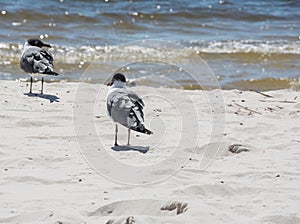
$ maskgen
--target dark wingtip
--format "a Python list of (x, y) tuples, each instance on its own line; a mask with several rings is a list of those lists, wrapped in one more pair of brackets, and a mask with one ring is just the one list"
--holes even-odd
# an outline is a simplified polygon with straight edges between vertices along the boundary
[(53, 72), (54, 77), (55, 76), (58, 76), (59, 74), (55, 72)]
[(59, 74), (55, 72), (48, 72), (44, 74), (50, 75), (57, 76), (59, 75)]
[(146, 134), (150, 135), (154, 133), (153, 132), (143, 127), (143, 129), (142, 129), (139, 127), (134, 127), (136, 128), (131, 128), (132, 130)]
[(153, 132), (145, 128), (144, 131), (144, 133), (149, 135), (153, 134)]

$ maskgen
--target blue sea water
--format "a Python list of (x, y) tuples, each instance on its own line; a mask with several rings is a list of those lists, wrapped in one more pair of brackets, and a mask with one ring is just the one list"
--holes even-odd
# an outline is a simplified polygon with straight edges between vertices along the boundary
[[(226, 88), (239, 88), (243, 82), (249, 83), (253, 80), (275, 80), (274, 84), (284, 88), (286, 84), (285, 79), (291, 80), (298, 79), (300, 75), (300, 64), (299, 60), (300, 48), (300, 2), (296, 0), (251, 1), (217, 0), (211, 0), (137, 1), (133, 0), (125, 1), (68, 0), (46, 1), (20, 0), (10, 1), (0, 0), (0, 55), (2, 59), (0, 63), (0, 79), (13, 79), (22, 77), (24, 73), (19, 69), (19, 59), (24, 41), (30, 37), (39, 37), (45, 41), (54, 45), (52, 51), (56, 59), (56, 66), (63, 75), (59, 79), (72, 80), (78, 80), (87, 65), (94, 60), (95, 55), (110, 54), (111, 60), (119, 60), (135, 53), (131, 50), (114, 53), (108, 49), (132, 41), (147, 39), (153, 39), (169, 41), (182, 45), (193, 51), (206, 60), (218, 78), (222, 86)], [(165, 70), (159, 71), (153, 69), (152, 74), (162, 75)], [(179, 58), (183, 52), (174, 52)], [(194, 83), (182, 80), (190, 86)], [(159, 52), (162, 60), (165, 53)], [(146, 48), (140, 50), (149, 53)]]

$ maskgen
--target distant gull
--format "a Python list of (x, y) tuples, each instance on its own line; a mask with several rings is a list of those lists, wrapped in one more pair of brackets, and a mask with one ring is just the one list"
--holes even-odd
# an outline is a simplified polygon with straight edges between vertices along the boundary
[(118, 123), (128, 128), (128, 138), (127, 145), (131, 144), (130, 143), (130, 130), (132, 130), (146, 134), (150, 135), (153, 134), (150, 130), (146, 129), (144, 125), (144, 115), (143, 111), (144, 103), (140, 97), (134, 92), (126, 89), (126, 79), (124, 75), (120, 73), (118, 73), (113, 76), (112, 81), (107, 85), (111, 85), (109, 92), (108, 92), (106, 101), (107, 105), (107, 112), (114, 122), (116, 122), (115, 131), (115, 146), (118, 146), (117, 141), (118, 127), (117, 123)]
[(53, 61), (53, 57), (51, 53), (41, 47), (46, 47), (51, 48), (51, 45), (42, 42), (40, 39), (36, 38), (30, 38), (25, 42), (23, 51), (20, 62), (20, 67), (26, 72), (31, 74), (30, 85), (30, 89), (29, 93), (32, 93), (32, 84), (33, 80), (32, 76), (41, 76), (42, 78), (42, 83), (41, 94), (43, 94), (43, 90), (44, 78), (45, 75), (50, 75), (55, 76), (60, 75), (52, 70), (54, 70)]

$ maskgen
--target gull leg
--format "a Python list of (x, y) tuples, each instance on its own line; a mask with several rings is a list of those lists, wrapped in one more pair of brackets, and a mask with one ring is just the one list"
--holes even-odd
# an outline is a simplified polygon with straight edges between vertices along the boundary
[(130, 143), (130, 129), (128, 129), (128, 140), (127, 144), (129, 147)]
[(41, 94), (43, 94), (43, 88), (44, 82), (44, 78), (42, 76), (42, 83), (41, 90)]
[(32, 91), (32, 85), (33, 79), (31, 75), (30, 80), (30, 90), (29, 92), (31, 95)]
[(115, 130), (115, 141), (114, 145), (117, 146), (118, 146), (117, 141), (117, 139), (118, 127), (116, 123)]

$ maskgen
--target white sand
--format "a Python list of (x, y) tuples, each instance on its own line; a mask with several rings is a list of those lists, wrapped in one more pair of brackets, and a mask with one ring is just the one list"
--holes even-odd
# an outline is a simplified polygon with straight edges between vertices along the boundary
[[(215, 92), (158, 89), (139, 87), (133, 89), (141, 95), (155, 94), (145, 98), (146, 108), (146, 125), (156, 133), (152, 137), (132, 134), (132, 145), (151, 146), (145, 154), (135, 150), (115, 151), (111, 148), (113, 141), (113, 125), (106, 115), (104, 105), (107, 87), (93, 84), (83, 84), (83, 90), (91, 96), (97, 96), (98, 104), (94, 109), (93, 119), (96, 131), (103, 145), (98, 147), (97, 142), (89, 141), (89, 135), (75, 136), (73, 121), (73, 110), (93, 100), (81, 98), (74, 103), (78, 83), (46, 83), (45, 88), (46, 98), (25, 96), (23, 93), (28, 91), (27, 83), (0, 81), (0, 140), (0, 223), (143, 223), (189, 223), (270, 223), (291, 224), (300, 223), (300, 118), (300, 92), (285, 90), (267, 92), (274, 98), (269, 98), (254, 92), (243, 92), (236, 90), (222, 91), (225, 102), (225, 128), (220, 142), (211, 142), (212, 116), (207, 98)], [(117, 161), (136, 166), (137, 171), (143, 171), (144, 167), (162, 162), (165, 167), (158, 172), (153, 172), (151, 177), (161, 178), (168, 175), (167, 167), (173, 168), (169, 158), (174, 153), (180, 137), (180, 118), (176, 112), (176, 106), (157, 96), (163, 96), (168, 99), (184, 100), (184, 94), (190, 96), (197, 108), (199, 127), (197, 150), (192, 156), (193, 149), (188, 143), (194, 144), (192, 138), (182, 149), (180, 155), (189, 161), (175, 175), (160, 183), (143, 186), (123, 185), (106, 179), (89, 166), (81, 154), (82, 149), (78, 146), (76, 139), (80, 142), (86, 141), (95, 147), (105, 151)], [(126, 143), (126, 130), (121, 128), (120, 143)], [(230, 147), (244, 152), (238, 153), (229, 152)], [(202, 165), (213, 160), (208, 168), (203, 169)], [(213, 153), (220, 143), (220, 149), (215, 157)], [(221, 109), (213, 112), (217, 115), (223, 115)], [(41, 83), (34, 83), (34, 90), (38, 89)], [(240, 143), (240, 148), (231, 146)], [(256, 111), (251, 112), (240, 106)], [(205, 151), (207, 145), (211, 151)]]

